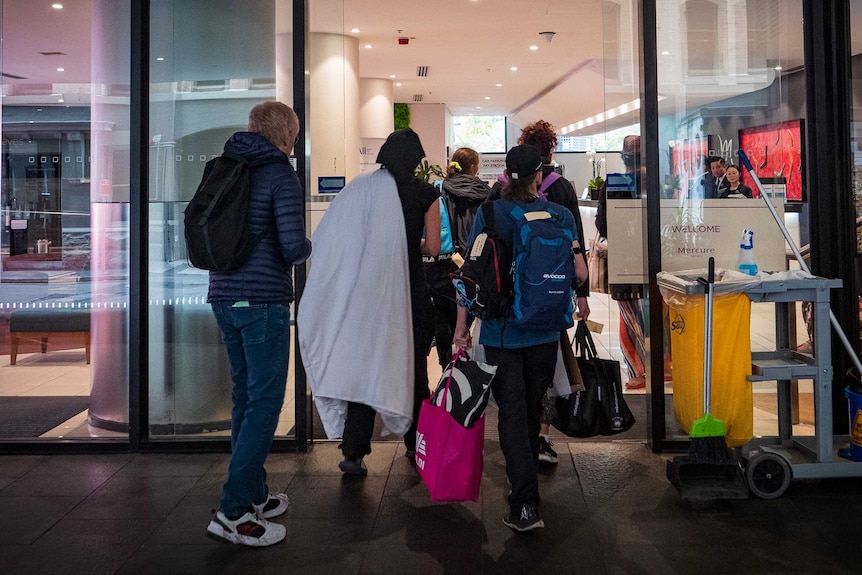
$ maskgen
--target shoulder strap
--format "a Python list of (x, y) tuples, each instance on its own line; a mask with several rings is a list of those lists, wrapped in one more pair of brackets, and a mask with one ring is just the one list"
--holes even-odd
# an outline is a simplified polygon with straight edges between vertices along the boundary
[(541, 185), (539, 189), (539, 193), (544, 193), (547, 189), (549, 187), (561, 177), (557, 172), (552, 172), (546, 177), (544, 177)]
[(481, 206), (482, 211), (483, 215), (485, 228), (488, 229), (494, 230), (495, 224), (494, 205), (495, 201), (491, 201), (489, 202), (484, 202)]

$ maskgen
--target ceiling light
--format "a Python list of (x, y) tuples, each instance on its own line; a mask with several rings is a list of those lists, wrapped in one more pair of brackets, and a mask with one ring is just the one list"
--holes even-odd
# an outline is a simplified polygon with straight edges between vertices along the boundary
[(56, 71), (61, 72), (65, 71), (63, 67), (58, 67), (56, 70)]
[(373, 48), (371, 44), (367, 44), (363, 47), (367, 49)]
[(533, 51), (534, 51), (538, 50), (538, 46), (534, 45), (532, 45), (528, 48)]
[(774, 67), (774, 70), (779, 71), (781, 71), (783, 69), (782, 66), (779, 65)]
[(402, 83), (399, 82), (394, 85), (397, 87), (403, 86), (402, 85)]
[(497, 87), (502, 87), (503, 85), (502, 83), (498, 83), (494, 85)]
[(492, 99), (488, 96), (484, 97), (485, 100), (489, 100)]
[(350, 32), (355, 33), (359, 33), (362, 31), (358, 28), (354, 28), (350, 30), (352, 31)]
[(60, 3), (54, 3), (53, 5), (52, 3), (52, 8), (58, 10), (63, 9), (63, 5)]
[(544, 31), (539, 33), (545, 40), (546, 43), (551, 43), (556, 32), (550, 31)]
[(510, 67), (510, 71), (516, 71), (519, 69), (515, 66), (511, 66), (513, 67)]
[(156, 60), (159, 61), (163, 61), (166, 59), (163, 57), (157, 57)]
[(396, 75), (392, 74), (393, 75), (388, 76), (392, 79), (396, 78)]
[(671, 54), (670, 53), (670, 52), (666, 50), (664, 51), (662, 51), (662, 55), (666, 56)]

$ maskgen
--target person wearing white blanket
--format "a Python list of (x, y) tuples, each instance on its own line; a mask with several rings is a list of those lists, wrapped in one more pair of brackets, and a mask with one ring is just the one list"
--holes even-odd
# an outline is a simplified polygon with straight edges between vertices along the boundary
[(316, 249), (297, 318), (299, 343), (312, 392), (328, 438), (342, 438), (343, 461), (338, 465), (345, 474), (367, 475), (364, 457), (370, 453), (375, 413), (379, 413), (388, 433), (403, 435), (408, 454), (415, 453), (415, 429), (421, 402), (429, 396), (425, 350), (432, 337), (431, 303), (421, 266), (421, 255), (438, 255), (440, 247), (440, 218), (435, 187), (414, 176), (414, 170), (425, 155), (417, 134), (408, 128), (391, 133), (377, 157), (382, 169), (355, 177), (335, 198), (312, 237)]

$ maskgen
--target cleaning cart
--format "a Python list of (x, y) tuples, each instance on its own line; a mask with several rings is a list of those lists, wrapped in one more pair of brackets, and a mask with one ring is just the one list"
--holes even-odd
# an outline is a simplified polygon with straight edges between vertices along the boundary
[[(821, 478), (862, 477), (862, 456), (854, 457), (858, 452), (859, 434), (853, 433), (854, 446), (849, 435), (833, 436), (831, 341), (830, 323), (855, 365), (858, 373), (862, 376), (862, 364), (830, 308), (830, 290), (842, 287), (842, 280), (813, 277), (783, 222), (776, 212), (745, 152), (738, 150), (740, 161), (749, 172), (759, 192), (799, 263), (804, 277), (780, 279), (780, 274), (766, 277), (760, 287), (746, 292), (753, 301), (774, 302), (776, 306), (776, 351), (752, 354), (752, 381), (777, 381), (778, 437), (757, 437), (742, 447), (742, 454), (746, 461), (746, 477), (752, 492), (759, 497), (767, 499), (777, 498), (786, 491), (792, 478)], [(798, 301), (811, 301), (814, 308), (814, 355), (809, 355), (790, 350), (787, 335), (788, 304)], [(794, 379), (812, 379), (814, 383), (815, 431), (813, 436), (793, 436), (790, 385)], [(853, 405), (856, 394), (848, 388), (844, 390)]]
[[(747, 481), (753, 494), (764, 499), (778, 498), (786, 491), (792, 478), (819, 478), (862, 477), (862, 463), (849, 460), (839, 456), (838, 451), (849, 446), (849, 435), (833, 436), (832, 392), (833, 374), (831, 358), (830, 307), (830, 290), (841, 287), (841, 280), (815, 277), (808, 278), (765, 280), (758, 287), (747, 290), (747, 295), (755, 302), (774, 302), (776, 306), (776, 350), (752, 353), (752, 381), (776, 381), (778, 435), (774, 437), (759, 437), (753, 439), (740, 449), (746, 462), (745, 469)], [(802, 301), (811, 301), (814, 308), (814, 355), (805, 354), (789, 349), (786, 321), (790, 305)], [(815, 414), (815, 435), (794, 436), (792, 425), (791, 382), (800, 379), (813, 379)]]

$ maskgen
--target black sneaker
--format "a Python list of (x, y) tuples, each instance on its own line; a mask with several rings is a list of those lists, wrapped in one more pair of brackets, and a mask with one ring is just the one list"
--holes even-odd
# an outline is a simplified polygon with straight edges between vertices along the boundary
[(367, 467), (362, 459), (355, 460), (345, 459), (338, 464), (340, 470), (346, 475), (367, 476)]
[(538, 458), (540, 462), (552, 464), (558, 464), (558, 455), (552, 448), (553, 443), (548, 440), (544, 436), (540, 436), (539, 443), (540, 441)]
[(524, 532), (544, 527), (544, 521), (540, 519), (537, 506), (534, 504), (523, 504), (520, 508), (519, 516), (515, 517), (511, 510), (503, 519), (503, 523), (508, 527), (519, 532)]

